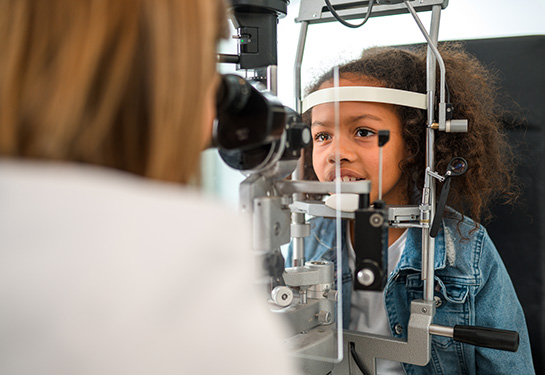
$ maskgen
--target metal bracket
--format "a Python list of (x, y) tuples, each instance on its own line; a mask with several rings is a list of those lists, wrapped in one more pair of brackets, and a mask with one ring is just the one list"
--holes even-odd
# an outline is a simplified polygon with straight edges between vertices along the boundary
[[(344, 331), (344, 346), (345, 353), (344, 362), (348, 362), (349, 372), (351, 374), (359, 373), (356, 369), (358, 368), (354, 359), (350, 352), (350, 344), (353, 343), (360, 362), (363, 364), (365, 373), (376, 374), (376, 358), (381, 358), (424, 366), (429, 362), (430, 354), (431, 337), (429, 331), (429, 327), (435, 312), (435, 307), (434, 302), (428, 302), (420, 300), (415, 300), (411, 302), (411, 313), (407, 330), (407, 340), (383, 336), (352, 331)], [(340, 365), (339, 368), (346, 368), (346, 363), (345, 366)], [(341, 373), (333, 371), (333, 375)]]
[(431, 171), (432, 170), (428, 167), (426, 170), (426, 173), (430, 176), (435, 178), (441, 182), (443, 182), (445, 181), (445, 177), (442, 176), (435, 172)]
[(368, 180), (353, 182), (341, 182), (339, 186), (336, 182), (324, 182), (300, 180), (280, 180), (274, 182), (275, 188), (282, 194), (307, 193), (316, 194), (327, 194), (335, 192), (342, 193), (369, 194), (371, 189), (371, 184)]
[[(323, 23), (336, 21), (325, 5), (324, 0), (301, 0), (299, 15), (295, 20), (296, 22)], [(368, 1), (363, 1), (331, 0), (331, 4), (344, 19), (355, 19), (364, 17), (368, 8)], [(373, 11), (370, 17), (375, 17), (400, 14), (408, 13), (407, 7), (403, 3), (387, 4), (376, 3), (373, 7)], [(430, 11), (434, 5), (441, 5), (442, 9), (448, 7), (448, 0), (414, 0), (409, 3), (418, 11)]]

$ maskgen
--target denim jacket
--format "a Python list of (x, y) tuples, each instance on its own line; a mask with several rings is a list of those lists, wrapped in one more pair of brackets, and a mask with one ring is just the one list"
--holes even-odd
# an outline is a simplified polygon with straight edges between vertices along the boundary
[[(481, 225), (476, 231), (473, 221), (467, 218), (460, 222), (458, 218), (444, 218), (441, 229), (435, 240), (435, 291), (436, 313), (432, 323), (452, 327), (456, 325), (472, 325), (518, 331), (521, 345), (516, 353), (485, 348), (459, 343), (448, 337), (432, 336), (430, 362), (424, 367), (403, 363), (406, 374), (535, 374), (524, 314), (507, 271), (492, 241)], [(406, 339), (411, 300), (423, 298), (423, 282), (421, 278), (421, 229), (409, 228), (407, 235), (407, 241), (399, 263), (389, 276), (384, 293), (384, 301), (392, 336)], [(327, 260), (336, 262), (336, 251), (335, 220), (316, 218), (311, 220), (311, 235), (305, 239), (305, 260)], [(342, 258), (343, 326), (348, 327), (349, 322), (352, 285), (352, 274), (348, 265), (348, 252), (345, 239), (346, 225), (343, 225), (343, 238)], [(286, 266), (291, 266), (292, 250), (290, 245)]]

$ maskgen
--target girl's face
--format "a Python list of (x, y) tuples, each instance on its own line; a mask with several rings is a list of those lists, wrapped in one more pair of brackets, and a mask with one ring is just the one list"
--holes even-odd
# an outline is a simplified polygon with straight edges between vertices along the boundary
[[(371, 203), (378, 198), (379, 154), (378, 139), (378, 130), (389, 130), (390, 136), (388, 143), (383, 148), (383, 167), (382, 198), (388, 205), (395, 205), (406, 204), (406, 181), (402, 176), (399, 164), (404, 159), (406, 152), (401, 132), (402, 125), (393, 105), (380, 103), (364, 102), (339, 102), (339, 129), (335, 130), (335, 103), (327, 103), (314, 106), (311, 113), (312, 120), (311, 127), (313, 139), (313, 151), (312, 156), (315, 173), (320, 181), (334, 181), (336, 175), (335, 154), (338, 142), (340, 176), (345, 180), (370, 180), (372, 184), (370, 199)], [(340, 86), (378, 86), (363, 78), (350, 79), (342, 78), (338, 81)], [(333, 87), (332, 82), (325, 82), (319, 89)]]

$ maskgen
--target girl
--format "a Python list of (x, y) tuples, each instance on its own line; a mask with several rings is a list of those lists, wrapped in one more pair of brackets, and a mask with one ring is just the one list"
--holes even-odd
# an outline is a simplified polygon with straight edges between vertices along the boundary
[[(455, 45), (440, 48), (445, 63), (450, 102), (454, 105), (455, 118), (469, 120), (468, 133), (436, 133), (435, 147), (436, 171), (443, 175), (450, 160), (460, 156), (467, 160), (469, 169), (465, 174), (452, 180), (447, 209), (435, 245), (435, 301), (437, 309), (433, 323), (446, 326), (473, 325), (513, 330), (520, 334), (520, 347), (516, 354), (462, 344), (450, 338), (432, 336), (431, 361), (424, 367), (381, 360), (377, 361), (378, 374), (419, 374), (534, 373), (524, 315), (506, 270), (494, 245), (479, 220), (488, 216), (487, 206), (495, 198), (500, 196), (510, 202), (517, 194), (511, 180), (512, 166), (509, 148), (500, 132), (499, 111), (495, 103), (492, 77), (479, 63)], [(413, 106), (357, 101), (339, 102), (339, 129), (335, 128), (335, 103), (316, 104), (304, 114), (311, 125), (313, 139), (312, 152), (306, 152), (306, 178), (332, 182), (338, 167), (343, 180), (368, 180), (372, 181), (371, 202), (378, 198), (378, 130), (390, 130), (390, 140), (384, 147), (382, 199), (389, 205), (419, 205), (424, 181), (425, 155), (426, 111)], [(353, 226), (349, 223), (343, 227), (343, 284), (344, 326), (352, 330), (382, 334), (406, 339), (410, 301), (423, 298), (421, 275), (421, 229), (389, 228), (389, 277), (384, 293), (352, 291), (352, 272), (355, 256), (352, 246)], [(421, 93), (426, 93), (426, 49), (372, 48), (364, 52), (361, 58), (339, 67), (339, 85), (381, 87)], [(312, 221), (312, 233), (305, 241), (305, 256), (307, 260), (332, 259), (335, 252), (335, 221), (316, 217)], [(318, 79), (308, 94), (334, 86), (333, 70)], [(336, 165), (336, 151), (341, 165)], [(288, 253), (288, 266), (292, 260)]]

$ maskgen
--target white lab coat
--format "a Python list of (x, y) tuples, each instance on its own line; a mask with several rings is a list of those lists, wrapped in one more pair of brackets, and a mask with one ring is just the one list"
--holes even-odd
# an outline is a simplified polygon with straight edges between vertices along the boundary
[(115, 374), (291, 374), (290, 362), (281, 344), (285, 328), (270, 315), (265, 306), (265, 298), (256, 293), (253, 274), (254, 261), (249, 246), (249, 231), (238, 215), (186, 188), (176, 185), (156, 182), (109, 169), (71, 164), (28, 162), (5, 160), (0, 162), (0, 374), (100, 375)]

